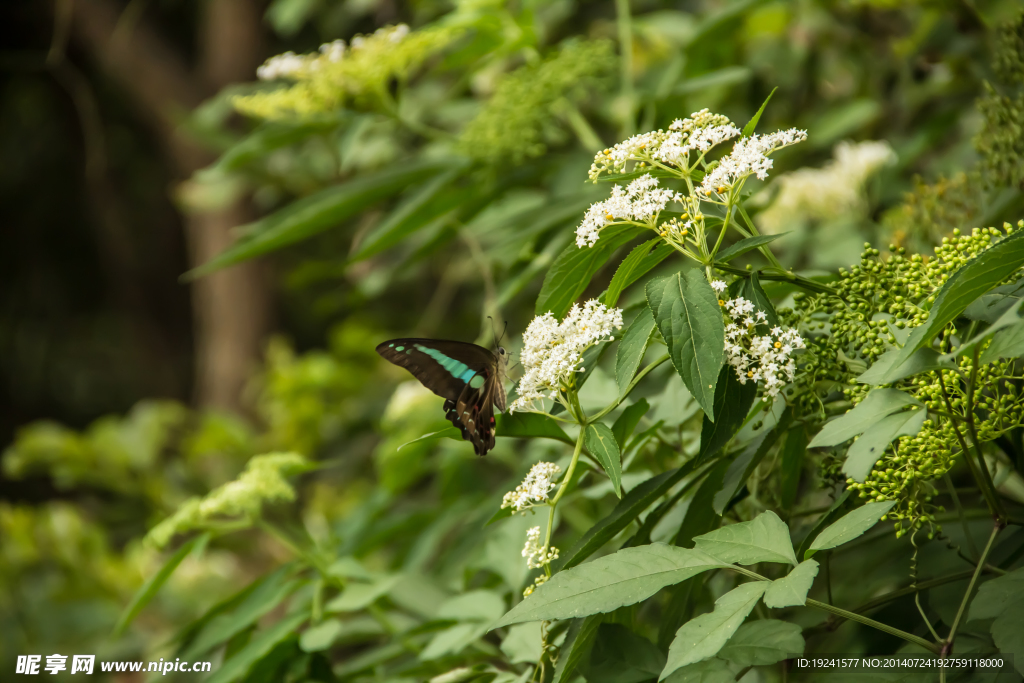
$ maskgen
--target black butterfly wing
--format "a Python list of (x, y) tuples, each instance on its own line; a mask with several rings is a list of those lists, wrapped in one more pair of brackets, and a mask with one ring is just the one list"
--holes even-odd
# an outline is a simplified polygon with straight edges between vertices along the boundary
[(463, 439), (472, 443), (476, 455), (483, 456), (495, 446), (494, 432), (495, 422), (492, 404), (492, 393), (489, 389), (494, 383), (488, 383), (478, 390), (467, 384), (457, 401), (446, 400), (444, 406), (446, 417), (454, 426), (460, 429)]
[[(469, 343), (446, 340), (407, 338), (386, 341), (376, 346), (376, 351), (387, 360), (408, 370), (425, 386), (437, 395), (456, 402), (469, 382), (478, 385), (473, 389), (481, 389), (488, 376), (493, 377), (497, 361), (493, 353), (482, 347)], [(488, 375), (474, 381), (474, 377), (489, 369)]]
[(461, 431), (464, 440), (470, 441), (478, 455), (483, 455), (494, 447), (494, 427), (493, 406), (499, 394), (505, 395), (497, 368), (498, 360), (492, 352), (473, 344), (447, 340), (417, 339), (397, 339), (383, 342), (376, 349), (381, 356), (393, 363), (409, 370), (424, 386), (445, 399), (444, 408), (448, 420)]

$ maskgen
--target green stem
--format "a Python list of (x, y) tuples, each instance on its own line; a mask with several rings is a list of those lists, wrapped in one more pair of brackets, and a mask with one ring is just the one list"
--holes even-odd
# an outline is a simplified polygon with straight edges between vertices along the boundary
[[(816, 293), (835, 295), (836, 291), (828, 285), (804, 277), (788, 271), (777, 273), (764, 270), (759, 272), (760, 280), (789, 282), (806, 290)], [(722, 271), (749, 277), (750, 271), (719, 262), (710, 264), (715, 268)]]
[[(581, 422), (579, 434), (577, 438), (573, 455), (569, 466), (558, 490), (555, 495), (549, 502), (549, 516), (547, 522), (547, 526), (545, 540), (541, 555), (543, 557), (547, 555), (550, 545), (553, 528), (553, 520), (558, 502), (560, 501), (564, 494), (572, 477), (582, 451), (586, 430), (586, 422)], [(551, 576), (550, 564), (546, 564), (544, 569), (548, 576)]]
[(1005, 525), (1006, 512), (1001, 500), (996, 491), (995, 485), (981, 449), (981, 443), (977, 433), (974, 415), (974, 399), (981, 344), (974, 346), (972, 358), (972, 366), (968, 382), (968, 386), (966, 410), (967, 425), (978, 461), (978, 465), (986, 487), (990, 491), (995, 507), (995, 511), (1001, 524)]
[[(998, 517), (995, 502), (992, 498), (992, 493), (984, 486), (976, 465), (973, 460), (965, 440), (957, 423), (958, 419), (951, 419), (950, 423), (956, 436), (972, 475), (979, 489), (982, 493), (986, 501), (990, 514), (994, 517)], [(943, 399), (949, 413), (954, 414), (954, 409), (947, 389), (945, 385), (945, 380), (943, 371), (939, 369), (939, 384)]]
[(621, 396), (589, 419), (590, 423), (596, 421), (609, 413), (619, 406), (624, 399), (628, 396), (638, 383), (652, 371), (659, 366), (670, 359), (670, 354), (666, 353), (645, 367), (629, 384)]
[[(872, 627), (915, 644), (934, 653), (939, 654), (939, 646), (915, 635), (863, 616), (834, 606), (829, 604), (808, 598), (805, 603), (806, 606), (818, 608), (834, 615)], [(749, 570), (734, 565), (727, 568), (760, 581), (772, 581), (766, 577)]]
[(931, 652), (939, 655), (939, 649), (937, 645), (915, 635), (863, 616), (819, 601), (807, 598), (806, 606), (814, 607), (843, 618), (863, 624), (897, 637), (926, 649)]
[(943, 654), (949, 651), (952, 647), (959, 624), (978, 578), (985, 567), (987, 557), (993, 546), (995, 539), (1004, 526), (998, 520), (994, 525), (986, 545), (982, 552), (977, 566), (974, 571), (970, 582), (965, 593), (943, 648)]

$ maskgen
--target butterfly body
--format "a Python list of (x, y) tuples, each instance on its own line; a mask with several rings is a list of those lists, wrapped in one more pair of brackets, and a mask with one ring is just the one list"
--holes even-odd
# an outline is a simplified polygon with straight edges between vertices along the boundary
[(376, 347), (376, 351), (387, 360), (410, 371), (421, 383), (437, 395), (445, 399), (444, 408), (447, 419), (462, 432), (463, 439), (471, 442), (476, 453), (482, 456), (495, 446), (493, 406), (504, 412), (506, 405), (504, 381), (508, 355), (500, 346), (496, 353), (477, 345), (458, 341), (412, 338), (404, 338), (385, 341)]

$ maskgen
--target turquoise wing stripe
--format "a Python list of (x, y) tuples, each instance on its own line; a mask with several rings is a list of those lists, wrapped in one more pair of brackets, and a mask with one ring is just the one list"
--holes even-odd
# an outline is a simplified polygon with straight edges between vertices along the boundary
[(464, 382), (469, 382), (477, 373), (462, 362), (449, 357), (443, 353), (436, 349), (430, 348), (416, 343), (417, 349), (434, 359), (454, 377)]

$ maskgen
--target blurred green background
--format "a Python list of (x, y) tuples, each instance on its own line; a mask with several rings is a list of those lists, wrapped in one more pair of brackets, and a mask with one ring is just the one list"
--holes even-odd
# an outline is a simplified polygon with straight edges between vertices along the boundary
[[(892, 159), (850, 180), (854, 201), (813, 206), (795, 200), (775, 229), (792, 233), (780, 243), (780, 260), (810, 274), (854, 262), (865, 242), (927, 248), (954, 226), (995, 225), (1021, 215), (1021, 173), (981, 155), (991, 123), (983, 104), (1007, 87), (992, 64), (993, 29), (1016, 16), (1018, 1), (927, 2), (792, 0), (466, 2), (370, 0), (10, 0), (0, 10), (0, 211), (0, 524), (0, 671), (11, 672), (17, 654), (90, 651), (108, 659), (164, 657), (167, 639), (239, 588), (292, 559), (288, 545), (253, 530), (219, 537), (186, 561), (122, 636), (110, 636), (120, 612), (166, 556), (140, 539), (184, 501), (233, 479), (253, 454), (294, 450), (323, 465), (300, 479), (299, 504), (275, 512), (375, 575), (405, 577), (392, 598), (399, 631), (462, 590), (518, 593), (527, 574), (519, 555), (524, 525), (482, 526), (533, 461), (565, 457), (560, 445), (508, 445), (479, 460), (463, 442), (428, 441), (397, 447), (444, 425), (438, 401), (377, 357), (372, 347), (389, 336), (440, 336), (490, 344), (490, 316), (507, 323), (513, 346), (530, 318), (548, 265), (568, 241), (585, 208), (605, 190), (583, 183), (595, 150), (705, 107), (745, 123), (775, 87), (760, 128), (805, 127), (809, 142), (779, 156), (774, 173), (832, 164), (839, 142), (885, 141)], [(337, 107), (268, 122), (238, 114), (231, 98), (266, 90), (254, 73), (266, 58), (290, 50), (300, 53), (397, 23), (445, 27), (456, 36), (401, 75), (389, 74)], [(255, 222), (299, 199), (322, 200), (332, 187), (347, 191), (315, 225), (301, 225), (266, 254), (188, 282), (180, 276), (270, 224)], [(331, 640), (334, 662), (350, 662), (387, 638), (377, 621), (349, 619)], [(565, 517), (569, 535), (582, 533), (613, 504), (608, 490), (590, 490)], [(290, 642), (304, 666), (267, 680), (304, 679), (328, 646)], [(480, 635), (472, 633), (436, 656), (455, 658)], [(495, 656), (495, 645), (479, 640), (470, 662)], [(612, 274), (606, 268), (583, 295), (599, 293)], [(343, 668), (338, 677), (362, 675), (376, 665)], [(766, 185), (761, 204), (768, 207), (781, 185)]]

